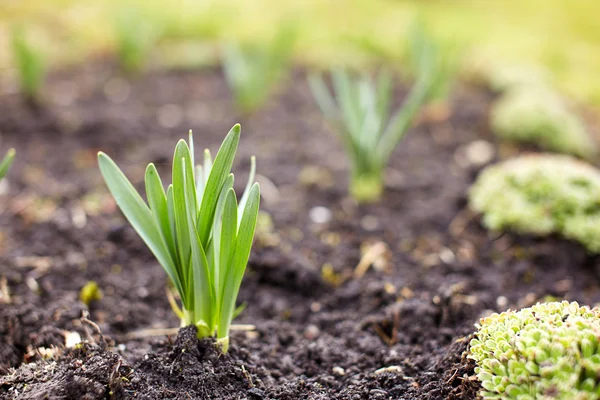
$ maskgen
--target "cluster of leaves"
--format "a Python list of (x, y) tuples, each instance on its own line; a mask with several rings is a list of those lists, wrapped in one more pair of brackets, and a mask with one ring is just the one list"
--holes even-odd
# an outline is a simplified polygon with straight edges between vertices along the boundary
[(596, 152), (596, 145), (577, 116), (570, 111), (559, 96), (545, 88), (522, 85), (508, 90), (493, 106), (491, 112), (491, 126), (496, 135), (503, 139), (517, 142), (534, 144), (543, 149), (585, 157), (592, 157)]
[(117, 52), (119, 63), (124, 72), (131, 75), (140, 73), (143, 69), (151, 48), (156, 41), (159, 35), (159, 29), (146, 18), (143, 17), (138, 9), (131, 7), (122, 7), (119, 11), (115, 19), (115, 33), (117, 45)]
[(567, 238), (580, 242), (592, 253), (600, 253), (600, 170), (570, 156), (546, 154), (548, 155), (526, 155), (486, 168), (479, 176), (469, 193), (469, 201), (472, 209), (483, 214), (483, 224), (494, 231), (511, 230), (521, 233), (536, 235), (560, 234)]
[(483, 388), (480, 394), (485, 399), (499, 399), (530, 400), (550, 398), (560, 400), (582, 399), (591, 400), (600, 398), (600, 309), (593, 309), (565, 301), (538, 304), (518, 311), (507, 311), (500, 314), (494, 314), (481, 320), (474, 338), (470, 342), (470, 358), (474, 359), (478, 365), (475, 370)]
[(12, 49), (14, 60), (19, 76), (19, 82), (22, 94), (30, 101), (35, 102), (40, 98), (40, 91), (43, 85), (46, 70), (43, 56), (39, 49), (32, 44), (27, 35), (26, 29), (22, 26), (15, 26), (12, 31)]
[(249, 256), (257, 219), (260, 197), (258, 184), (254, 182), (255, 162), (253, 157), (249, 180), (243, 195), (238, 204), (233, 187), (235, 177), (230, 172), (239, 141), (240, 128), (237, 124), (230, 130), (213, 162), (209, 151), (205, 150), (203, 163), (194, 168), (194, 149), (192, 136), (190, 131), (189, 144), (181, 139), (175, 149), (172, 170), (172, 182), (165, 192), (162, 182), (154, 165), (149, 163), (145, 175), (147, 205), (115, 163), (105, 153), (99, 153), (99, 166), (106, 183), (122, 212), (164, 268), (181, 299), (182, 309), (174, 306), (183, 326), (196, 325), (199, 337), (215, 336), (224, 352), (228, 351), (230, 323), (235, 316), (235, 302)]
[(386, 71), (381, 71), (375, 81), (367, 74), (357, 77), (353, 76), (346, 71), (338, 69), (331, 72), (334, 94), (331, 94), (323, 77), (315, 75), (309, 77), (309, 84), (315, 99), (325, 117), (339, 135), (344, 146), (351, 165), (350, 193), (359, 202), (375, 202), (382, 196), (383, 186), (384, 170), (395, 148), (411, 126), (421, 107), (428, 102), (432, 94), (437, 92), (440, 74), (439, 63), (432, 58), (428, 58), (429, 63), (423, 66), (421, 73), (408, 96), (401, 107), (392, 114), (393, 87), (392, 76)]
[(260, 45), (242, 44), (234, 42), (228, 43), (224, 46), (222, 57), (223, 68), (225, 76), (235, 98), (236, 104), (240, 111), (244, 113), (251, 113), (263, 105), (278, 83), (284, 76), (288, 68), (296, 38), (296, 30), (290, 25), (284, 25), (268, 45)]
[(16, 153), (14, 149), (9, 149), (0, 163), (0, 180), (1, 180), (5, 177), (13, 162)]

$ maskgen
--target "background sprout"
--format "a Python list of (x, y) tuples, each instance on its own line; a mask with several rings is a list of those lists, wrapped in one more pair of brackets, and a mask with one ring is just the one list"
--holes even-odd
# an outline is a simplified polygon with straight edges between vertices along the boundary
[(0, 180), (1, 180), (5, 177), (13, 162), (16, 153), (14, 149), (10, 148), (0, 163)]
[(285, 74), (288, 69), (296, 36), (296, 30), (290, 25), (285, 25), (278, 32), (271, 42), (266, 45), (243, 45), (232, 42), (225, 45), (223, 49), (222, 58), (223, 69), (227, 82), (233, 93), (237, 107), (242, 112), (246, 114), (254, 111), (264, 104), (275, 87)]
[(116, 39), (118, 60), (120, 65), (124, 72), (131, 75), (138, 74), (142, 71), (147, 60), (149, 52), (159, 36), (157, 26), (142, 16), (140, 11), (132, 7), (122, 7), (118, 12), (115, 21), (115, 33)]
[(557, 233), (565, 237), (580, 242), (588, 251), (600, 254), (600, 171), (590, 165), (569, 156), (561, 155), (528, 155), (509, 160), (486, 168), (479, 176), (470, 190), (469, 203), (473, 210), (483, 214), (482, 221), (487, 228), (499, 231), (508, 230), (539, 236)]
[(600, 310), (564, 301), (544, 303), (517, 311), (507, 311), (500, 314), (494, 314), (481, 320), (474, 338), (470, 343), (470, 358), (474, 359), (478, 365), (475, 370), (483, 388), (479, 394), (485, 399), (531, 400), (544, 398), (561, 399), (600, 399)]
[(408, 64), (408, 69), (410, 76), (414, 79), (418, 79), (424, 70), (434, 67), (437, 71), (437, 82), (433, 86), (429, 101), (433, 103), (441, 103), (446, 102), (452, 88), (452, 84), (458, 72), (459, 67), (460, 53), (458, 46), (451, 43), (444, 43), (437, 39), (427, 30), (427, 26), (421, 19), (417, 19), (411, 26), (407, 35), (408, 39), (406, 56)]
[(493, 132), (500, 138), (516, 142), (534, 144), (543, 149), (586, 157), (591, 157), (596, 153), (597, 149), (596, 143), (587, 132), (583, 124), (577, 116), (568, 110), (561, 98), (553, 92), (547, 89), (528, 86), (521, 86), (508, 90), (493, 106), (491, 112), (491, 124)]
[(29, 102), (36, 103), (39, 99), (41, 89), (44, 81), (45, 73), (45, 67), (42, 53), (28, 39), (26, 29), (22, 26), (15, 26), (12, 31), (12, 48), (15, 64), (18, 72), (20, 88), (22, 93)]
[(326, 119), (338, 133), (343, 143), (351, 166), (350, 193), (358, 202), (376, 202), (382, 195), (383, 187), (384, 169), (394, 149), (407, 132), (420, 109), (428, 101), (437, 81), (437, 73), (430, 64), (414, 85), (403, 106), (391, 115), (393, 85), (391, 75), (384, 71), (378, 74), (375, 83), (367, 74), (357, 78), (342, 70), (334, 70), (331, 74), (333, 83), (334, 97), (330, 93), (328, 88), (322, 77), (315, 75), (309, 77), (309, 83), (314, 97)]
[(254, 183), (255, 161), (252, 157), (250, 176), (243, 195), (238, 204), (233, 187), (234, 177), (230, 172), (239, 141), (240, 126), (236, 125), (229, 132), (213, 162), (209, 151), (205, 150), (203, 163), (194, 169), (194, 149), (191, 131), (188, 143), (181, 139), (176, 147), (173, 160), (172, 183), (165, 192), (160, 178), (154, 165), (148, 164), (145, 180), (146, 184), (147, 205), (115, 163), (105, 153), (99, 153), (99, 166), (106, 183), (122, 212), (164, 268), (181, 299), (182, 310), (174, 304), (174, 310), (180, 318), (182, 326), (194, 325), (198, 328), (198, 338), (215, 336), (224, 352), (228, 350), (230, 325), (235, 313), (235, 303), (249, 256), (257, 219), (260, 197), (258, 184)]

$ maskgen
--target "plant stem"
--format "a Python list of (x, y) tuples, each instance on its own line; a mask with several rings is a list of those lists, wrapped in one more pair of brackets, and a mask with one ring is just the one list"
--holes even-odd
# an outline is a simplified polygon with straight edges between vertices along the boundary
[(354, 198), (360, 203), (370, 203), (378, 201), (381, 198), (383, 190), (383, 177), (381, 171), (368, 171), (370, 172), (354, 173), (353, 172), (350, 183), (350, 192), (353, 198)]

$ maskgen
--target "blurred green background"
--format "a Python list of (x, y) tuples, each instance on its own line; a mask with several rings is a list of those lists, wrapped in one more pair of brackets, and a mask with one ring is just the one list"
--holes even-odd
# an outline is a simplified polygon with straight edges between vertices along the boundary
[(10, 30), (14, 24), (26, 25), (33, 41), (41, 47), (52, 65), (64, 65), (113, 53), (115, 45), (115, 19), (124, 7), (134, 7), (143, 20), (160, 32), (160, 39), (154, 47), (150, 61), (151, 65), (178, 65), (193, 66), (214, 62), (219, 41), (229, 39), (257, 43), (268, 40), (284, 23), (293, 24), (298, 34), (294, 57), (300, 63), (319, 66), (338, 64), (358, 65), (383, 61), (401, 63), (408, 26), (417, 18), (422, 18), (437, 37), (444, 41), (463, 43), (466, 47), (463, 69), (467, 71), (479, 67), (511, 64), (543, 66), (549, 70), (557, 87), (576, 99), (600, 106), (600, 22), (600, 2), (596, 0), (424, 0), (417, 1), (395, 0), (170, 0), (0, 0), (0, 74), (11, 74)]

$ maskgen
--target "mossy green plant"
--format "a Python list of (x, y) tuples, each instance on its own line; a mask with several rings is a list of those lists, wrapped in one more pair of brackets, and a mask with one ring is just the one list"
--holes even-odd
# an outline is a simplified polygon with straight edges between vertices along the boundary
[(573, 302), (556, 302), (542, 303), (517, 311), (510, 310), (499, 314), (493, 314), (481, 320), (474, 338), (470, 342), (470, 358), (476, 361), (477, 365), (475, 371), (482, 387), (480, 394), (483, 399), (532, 400), (538, 399), (579, 400), (600, 399), (600, 309), (591, 309)]
[(539, 87), (535, 88), (527, 85), (516, 87), (507, 91), (492, 107), (490, 116), (492, 129), (499, 138), (515, 142), (533, 144), (542, 149), (555, 152), (571, 154), (586, 158), (592, 157), (597, 151), (597, 145), (588, 133), (583, 123), (575, 114), (570, 111), (562, 99), (555, 93), (548, 89)]
[(508, 230), (538, 236), (557, 234), (581, 243), (590, 253), (600, 253), (600, 172), (594, 167), (572, 156), (545, 154), (520, 156), (486, 168), (479, 176), (469, 192), (470, 207), (475, 211), (482, 214), (482, 222), (487, 228), (497, 231)]

